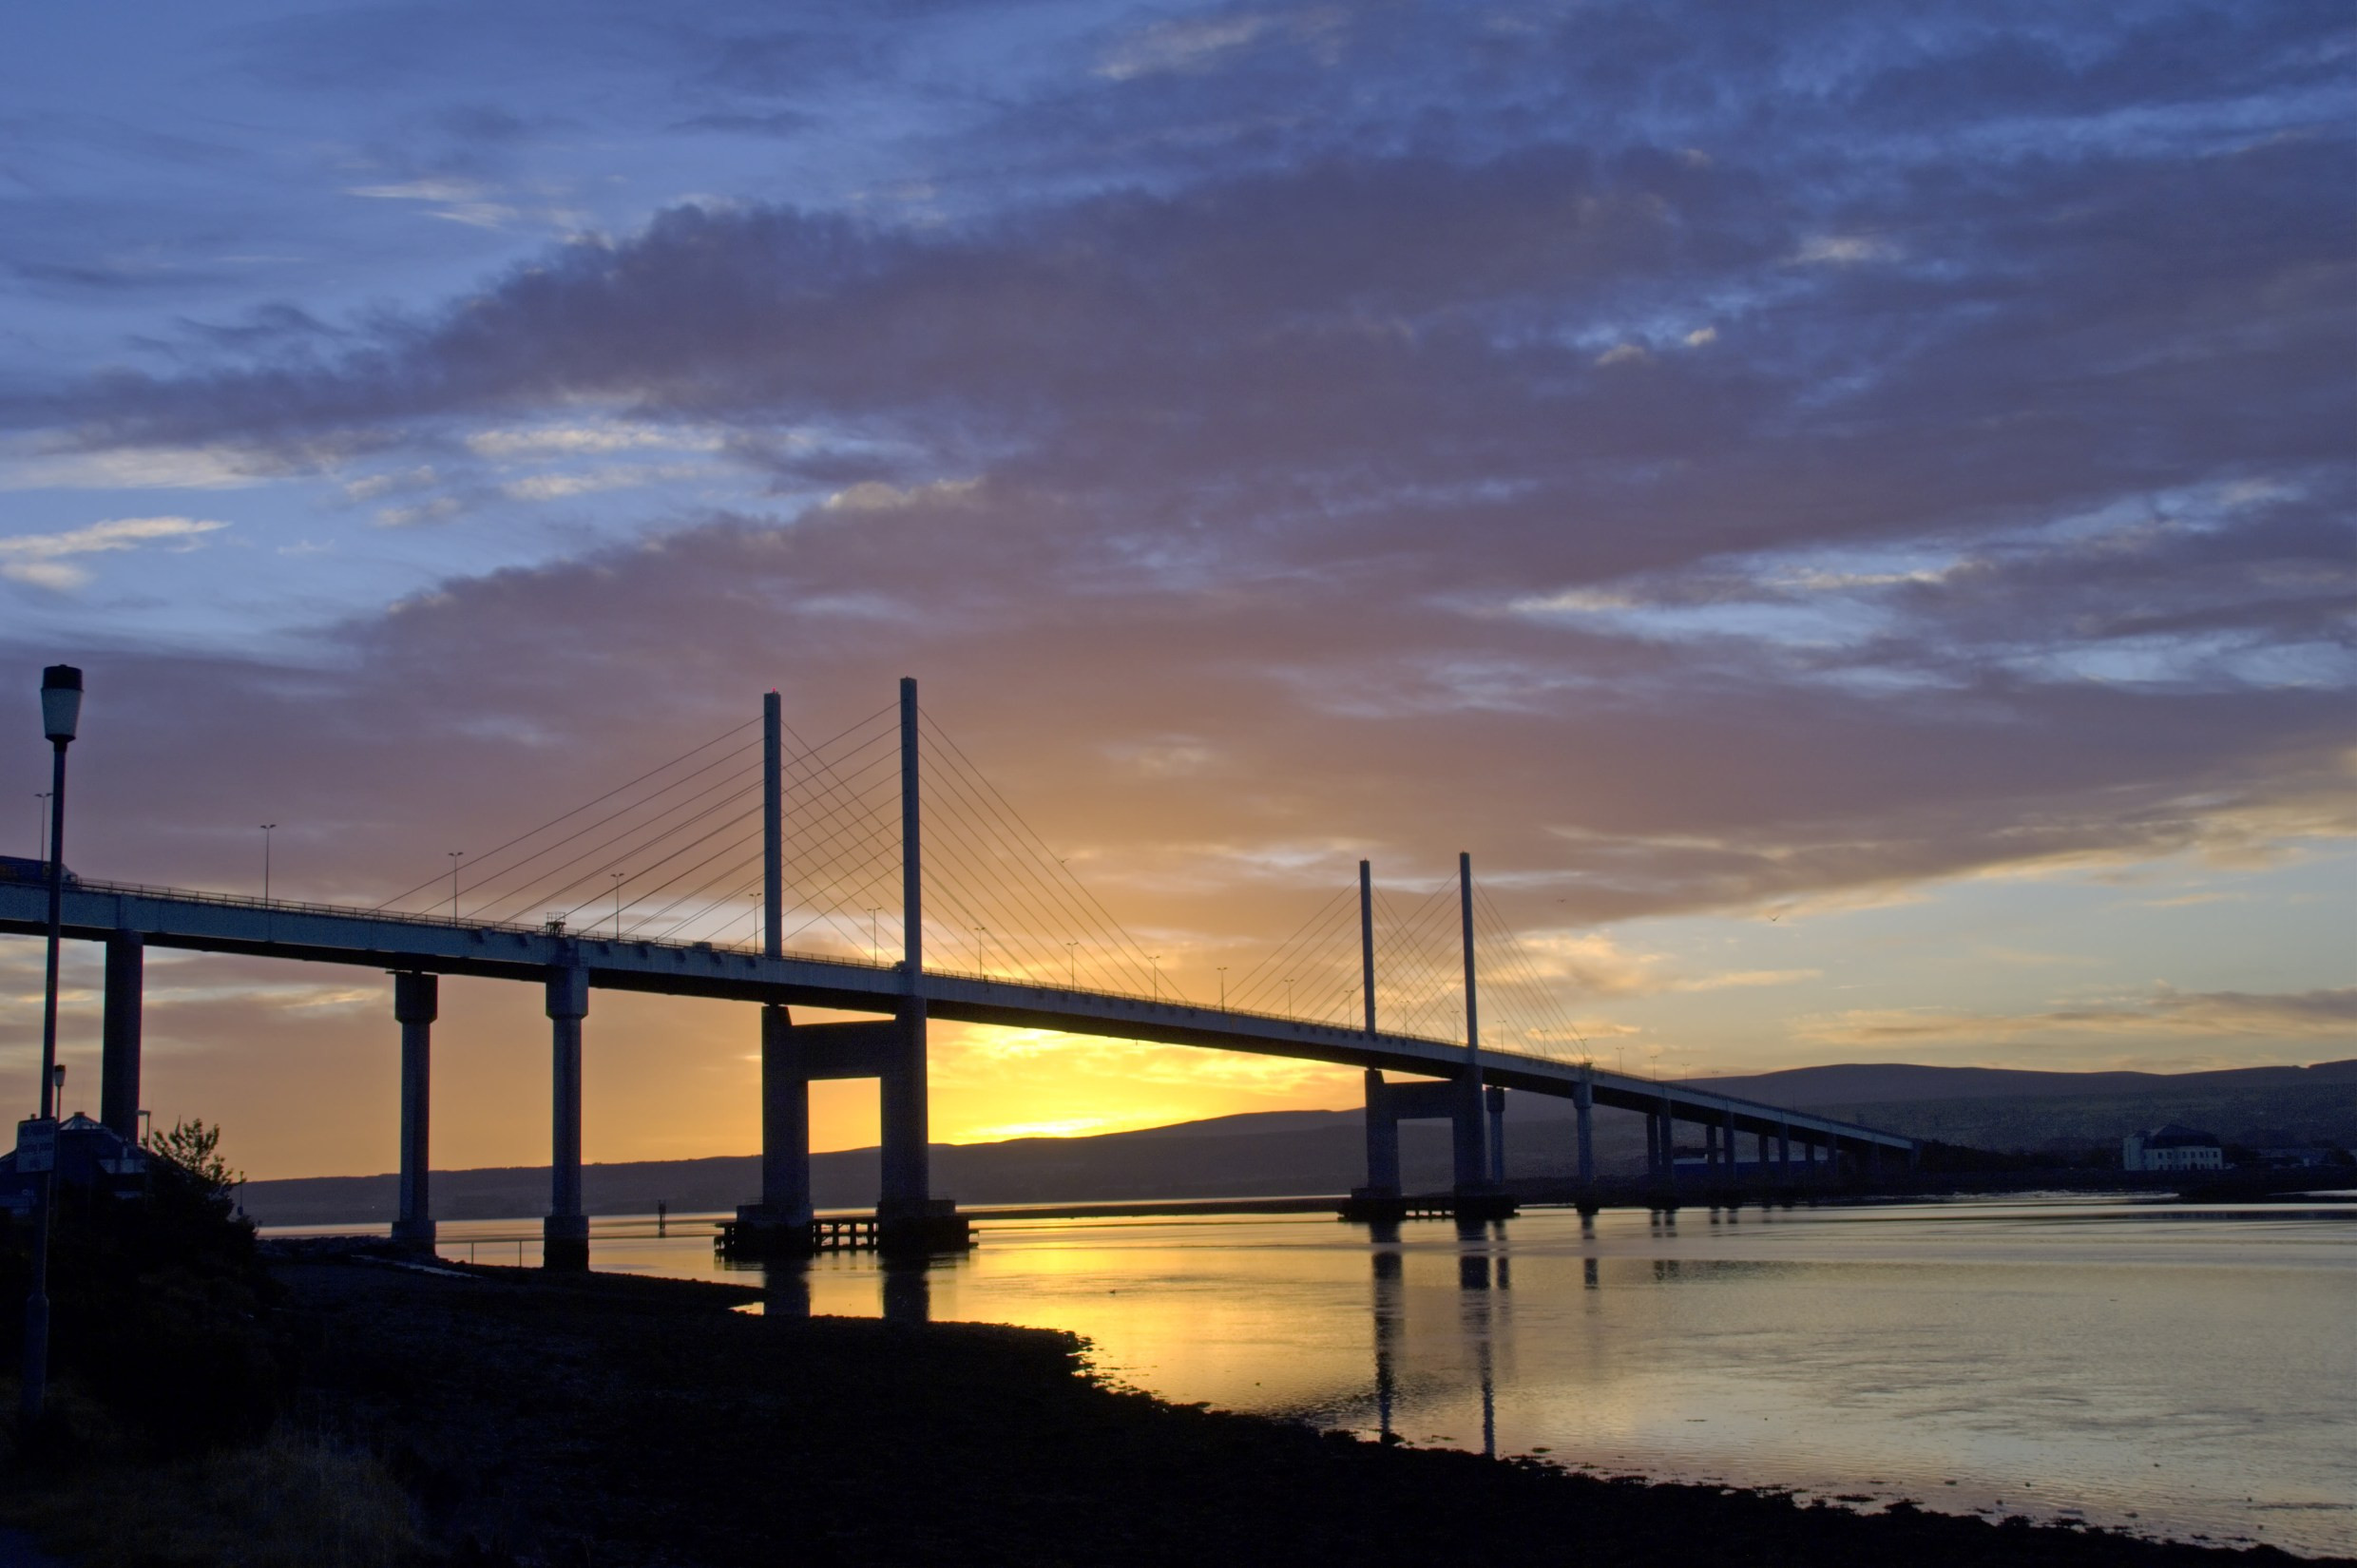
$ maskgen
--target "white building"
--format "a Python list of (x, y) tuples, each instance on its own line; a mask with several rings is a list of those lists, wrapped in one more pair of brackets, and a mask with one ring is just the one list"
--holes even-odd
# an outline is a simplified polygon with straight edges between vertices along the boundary
[(2215, 1171), (2224, 1169), (2223, 1152), (2219, 1139), (2213, 1135), (2173, 1123), (2153, 1130), (2132, 1134), (2123, 1138), (2123, 1170), (2130, 1172)]

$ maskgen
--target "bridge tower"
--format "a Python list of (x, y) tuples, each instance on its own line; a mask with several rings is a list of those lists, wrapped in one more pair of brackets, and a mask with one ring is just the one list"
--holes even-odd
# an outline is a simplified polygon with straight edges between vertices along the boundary
[[(761, 1017), (762, 1150), (760, 1201), (741, 1206), (723, 1244), (729, 1254), (747, 1257), (809, 1252), (819, 1241), (812, 1196), (809, 1142), (809, 1085), (813, 1080), (866, 1078), (879, 1080), (881, 1184), (874, 1230), (881, 1246), (894, 1250), (965, 1245), (968, 1234), (951, 1201), (934, 1198), (929, 1192), (927, 1006), (924, 981), (920, 721), (915, 679), (902, 679), (899, 716), (904, 956), (900, 967), (900, 994), (891, 1018), (881, 1021), (795, 1025), (784, 1004), (764, 1004)], [(763, 955), (782, 959), (783, 836), (782, 718), (777, 692), (764, 695)]]
[[(737, 1233), (747, 1252), (801, 1252), (810, 1247), (813, 1217), (810, 1183), (808, 1064), (788, 1007), (779, 1003), (762, 1005), (759, 1020), (762, 1150), (760, 1201), (738, 1207)], [(762, 774), (762, 954), (767, 959), (782, 958), (783, 880), (782, 698), (773, 689), (763, 697)]]
[[(1467, 1036), (1466, 1058), (1453, 1079), (1389, 1082), (1378, 1068), (1365, 1073), (1367, 1182), (1353, 1191), (1343, 1211), (1346, 1217), (1385, 1224), (1404, 1217), (1408, 1205), (1402, 1185), (1398, 1125), (1404, 1119), (1447, 1119), (1452, 1129), (1453, 1207), (1459, 1217), (1496, 1218), (1513, 1212), (1513, 1203), (1501, 1195), (1503, 1090), (1484, 1091), (1480, 1055), (1469, 855), (1460, 854), (1460, 875)], [(1377, 1034), (1370, 863), (1363, 860), (1359, 867), (1364, 1033), (1371, 1042)], [(1484, 1120), (1494, 1130), (1485, 1144)]]

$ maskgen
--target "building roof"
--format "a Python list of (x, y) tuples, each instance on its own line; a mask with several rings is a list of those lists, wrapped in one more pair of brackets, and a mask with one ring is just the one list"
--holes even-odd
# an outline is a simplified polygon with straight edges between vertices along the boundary
[(2175, 1123), (2170, 1123), (2140, 1135), (2145, 1148), (2220, 1146), (2221, 1140), (2214, 1135)]

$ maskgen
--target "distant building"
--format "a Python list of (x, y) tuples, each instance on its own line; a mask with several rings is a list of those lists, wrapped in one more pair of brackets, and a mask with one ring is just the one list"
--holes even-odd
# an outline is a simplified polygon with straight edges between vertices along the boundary
[(2122, 1169), (2129, 1172), (2174, 1172), (2223, 1170), (2225, 1165), (2221, 1140), (2212, 1134), (2173, 1123), (2156, 1129), (2125, 1136), (2122, 1146)]

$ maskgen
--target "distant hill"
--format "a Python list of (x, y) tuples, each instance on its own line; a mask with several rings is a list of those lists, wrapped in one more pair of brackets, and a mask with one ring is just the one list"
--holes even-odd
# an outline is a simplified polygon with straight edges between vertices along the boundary
[[(2234, 1140), (2357, 1146), (2357, 1061), (2180, 1074), (2068, 1073), (1854, 1063), (1703, 1080), (1730, 1094), (1977, 1147), (2019, 1152), (2086, 1143), (2114, 1144), (2126, 1132), (2177, 1120)], [(1363, 1118), (1356, 1110), (1250, 1113), (1120, 1134), (933, 1147), (934, 1190), (971, 1204), (1340, 1194), (1364, 1179)], [(677, 1212), (729, 1210), (757, 1195), (758, 1158), (749, 1155), (687, 1160), (587, 1165), (584, 1172), (584, 1203), (591, 1214), (650, 1213), (660, 1200)], [(249, 1182), (242, 1195), (247, 1211), (266, 1225), (389, 1223), (397, 1206), (396, 1177), (384, 1175)], [(431, 1180), (435, 1214), (448, 1219), (508, 1217), (546, 1213), (549, 1178), (544, 1166), (434, 1172)], [(1569, 1176), (1575, 1169), (1570, 1103), (1547, 1097), (1514, 1095), (1508, 1111), (1507, 1156), (1510, 1176)], [(872, 1148), (813, 1156), (814, 1193), (820, 1207), (848, 1208), (872, 1203), (878, 1181), (878, 1153)], [(1445, 1125), (1419, 1121), (1402, 1126), (1404, 1176), (1409, 1187), (1445, 1187), (1449, 1164)], [(1633, 1171), (1643, 1161), (1642, 1121), (1631, 1113), (1598, 1112), (1597, 1161), (1603, 1172)]]
[(2301, 1066), (2269, 1066), (2174, 1074), (2116, 1071), (2082, 1073), (1900, 1064), (1842, 1064), (1808, 1067), (1749, 1077), (1715, 1078), (1707, 1081), (1731, 1093), (1793, 1107), (2008, 1098), (2122, 1097), (2149, 1093), (2178, 1095), (2289, 1089), (2299, 1090), (2328, 1086), (2357, 1087), (2357, 1059)]

